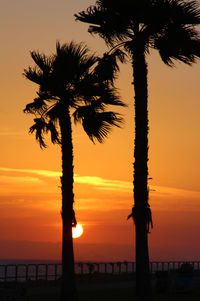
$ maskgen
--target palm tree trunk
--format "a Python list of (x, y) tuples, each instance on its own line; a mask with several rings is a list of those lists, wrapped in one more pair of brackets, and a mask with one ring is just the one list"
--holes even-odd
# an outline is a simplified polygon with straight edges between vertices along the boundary
[(133, 214), (136, 230), (136, 300), (143, 301), (152, 300), (151, 291), (149, 267), (148, 238), (148, 229), (147, 231), (148, 220), (147, 216), (150, 209), (148, 202), (148, 129), (148, 103), (147, 80), (147, 64), (146, 64), (144, 51), (134, 49), (133, 56), (133, 60), (132, 64), (133, 68), (135, 96), (135, 143), (134, 156), (135, 160), (134, 165), (134, 203)]
[(77, 297), (75, 278), (74, 267), (73, 238), (72, 240), (72, 214), (74, 197), (73, 190), (73, 155), (72, 134), (71, 121), (69, 113), (68, 108), (63, 108), (63, 113), (59, 120), (61, 133), (62, 166), (61, 188), (62, 192), (62, 213), (61, 211), (62, 219), (62, 271), (61, 294), (60, 301), (73, 301), (78, 300)]

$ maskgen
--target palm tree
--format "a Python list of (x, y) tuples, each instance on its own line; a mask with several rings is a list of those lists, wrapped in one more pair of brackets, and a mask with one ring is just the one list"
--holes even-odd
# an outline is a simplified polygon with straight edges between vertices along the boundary
[(150, 293), (149, 257), (148, 250), (148, 236), (150, 224), (152, 227), (151, 211), (149, 203), (148, 174), (148, 71), (146, 57), (152, 49), (158, 50), (161, 58), (166, 65), (173, 67), (175, 60), (180, 61), (189, 65), (195, 62), (200, 56), (200, 43), (199, 34), (196, 26), (200, 24), (200, 13), (198, 1), (194, 0), (185, 1), (181, 0), (98, 0), (94, 6), (90, 6), (86, 11), (82, 11), (75, 15), (77, 20), (90, 24), (89, 28), (89, 32), (93, 34), (97, 34), (104, 39), (111, 48), (110, 53), (121, 47), (127, 52), (131, 60), (133, 71), (135, 98), (135, 134), (134, 163), (134, 205), (131, 213), (128, 217), (133, 217), (135, 223), (136, 233), (136, 292), (137, 300), (151, 300)]
[[(48, 56), (35, 51), (31, 51), (31, 56), (36, 65), (34, 68), (30, 67), (24, 70), (25, 77), (39, 86), (37, 96), (32, 103), (28, 103), (24, 111), (35, 115), (34, 124), (30, 128), (30, 133), (35, 132), (36, 138), (42, 148), (47, 147), (44, 138), (45, 134), (50, 133), (52, 143), (58, 143), (61, 147), (62, 161), (62, 175), (61, 179), (62, 201), (62, 208), (61, 212), (62, 220), (62, 273), (61, 300), (66, 301), (77, 300), (74, 272), (74, 261), (72, 231), (72, 227), (76, 222), (73, 207), (74, 200), (73, 187), (73, 152), (71, 118), (74, 118), (75, 123), (81, 122), (86, 133), (93, 142), (98, 141), (101, 143), (108, 134), (112, 126), (120, 126), (121, 119), (120, 115), (111, 111), (106, 111), (107, 105), (113, 105), (122, 106), (123, 104), (120, 100), (116, 90), (113, 84), (113, 80), (116, 75), (117, 67), (113, 69), (117, 62), (113, 60), (110, 66), (104, 58), (100, 58), (94, 55), (90, 55), (88, 49), (82, 44), (72, 43), (60, 45), (58, 42), (56, 48), (56, 55)], [(110, 72), (104, 76), (100, 71), (107, 63), (107, 68)]]

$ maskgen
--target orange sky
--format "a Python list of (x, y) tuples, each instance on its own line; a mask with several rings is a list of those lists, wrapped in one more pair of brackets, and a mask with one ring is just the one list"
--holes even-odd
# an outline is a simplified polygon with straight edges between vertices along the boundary
[[(32, 122), (32, 117), (25, 115), (22, 111), (27, 103), (35, 97), (36, 86), (24, 79), (22, 75), (23, 69), (32, 64), (29, 51), (35, 49), (50, 54), (55, 51), (56, 40), (63, 42), (74, 40), (78, 42), (85, 41), (92, 51), (99, 53), (106, 49), (103, 41), (88, 34), (86, 25), (74, 21), (73, 14), (87, 7), (95, 1), (77, 0), (61, 0), (7, 1), (3, 0), (0, 19), (2, 29), (1, 68), (0, 136), (1, 140), (0, 177), (0, 258), (59, 258), (61, 233), (60, 218), (60, 151), (58, 146), (49, 145), (48, 149), (42, 151), (36, 143), (33, 136), (28, 135), (28, 129)], [(155, 52), (148, 58), (149, 66), (149, 102), (150, 136), (149, 171), (152, 178), (150, 185), (152, 189), (150, 196), (155, 226), (150, 236), (150, 257), (155, 260), (178, 259), (199, 259), (200, 245), (198, 238), (200, 227), (200, 185), (199, 178), (200, 156), (200, 141), (199, 137), (200, 127), (199, 115), (200, 111), (199, 93), (200, 63), (189, 67), (179, 63), (172, 70), (164, 65)], [(84, 225), (84, 233), (82, 237), (75, 240), (75, 254), (77, 260), (134, 260), (134, 234), (132, 221), (125, 221), (132, 207), (132, 158), (134, 138), (133, 103), (132, 71), (129, 65), (123, 65), (117, 83), (123, 100), (128, 104), (128, 108), (120, 109), (125, 118), (123, 129), (114, 129), (109, 138), (103, 145), (93, 145), (79, 126), (73, 128), (75, 179), (75, 200), (78, 220)]]

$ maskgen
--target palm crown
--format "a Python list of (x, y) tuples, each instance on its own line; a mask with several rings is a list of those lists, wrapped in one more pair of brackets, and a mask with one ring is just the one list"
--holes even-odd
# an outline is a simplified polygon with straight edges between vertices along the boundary
[[(71, 109), (75, 122), (81, 122), (85, 131), (93, 142), (97, 139), (100, 143), (106, 137), (112, 125), (119, 126), (122, 119), (119, 114), (106, 110), (107, 105), (124, 105), (120, 100), (116, 90), (113, 84), (113, 80), (116, 75), (117, 68), (112, 68), (116, 63), (114, 57), (110, 63), (104, 58), (93, 55), (89, 55), (88, 49), (82, 44), (78, 44), (72, 43), (61, 45), (57, 42), (56, 49), (56, 54), (48, 57), (35, 51), (31, 51), (31, 56), (37, 66), (33, 68), (31, 66), (23, 71), (26, 78), (39, 85), (39, 90), (36, 97), (33, 102), (28, 104), (25, 109), (24, 112), (35, 114), (34, 124), (30, 129), (30, 133), (35, 132), (41, 147), (46, 147), (44, 140), (44, 134), (50, 132), (52, 143), (60, 143), (60, 137), (58, 127), (58, 121), (61, 113), (65, 110), (69, 111)], [(106, 74), (104, 66), (111, 71)]]
[(200, 44), (198, 31), (194, 27), (200, 23), (200, 14), (197, 1), (167, 0), (160, 1), (160, 0), (123, 0), (118, 1), (110, 0), (97, 0), (95, 6), (90, 6), (87, 10), (75, 15), (77, 19), (83, 22), (90, 23), (89, 32), (100, 35), (106, 42), (112, 46), (119, 42), (124, 45), (125, 49), (132, 53), (135, 45), (140, 46), (142, 51), (148, 52), (150, 48), (158, 49), (163, 62), (171, 66), (173, 65), (173, 60), (179, 60), (189, 64), (193, 63), (199, 55)]

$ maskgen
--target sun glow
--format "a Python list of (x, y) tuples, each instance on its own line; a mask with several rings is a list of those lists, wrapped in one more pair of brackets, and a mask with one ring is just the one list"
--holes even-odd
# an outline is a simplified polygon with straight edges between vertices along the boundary
[(81, 236), (83, 232), (83, 228), (81, 224), (77, 224), (75, 228), (74, 226), (72, 229), (72, 234), (73, 238), (77, 238)]

